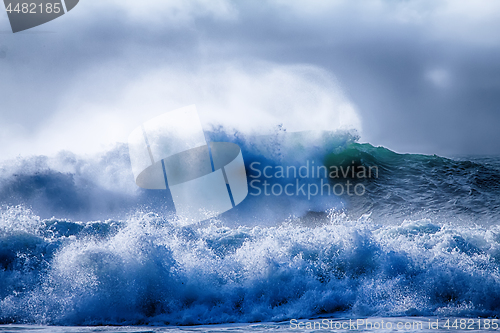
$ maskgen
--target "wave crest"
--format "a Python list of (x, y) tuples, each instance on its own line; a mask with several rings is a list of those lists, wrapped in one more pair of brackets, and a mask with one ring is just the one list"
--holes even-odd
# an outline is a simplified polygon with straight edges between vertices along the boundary
[(123, 324), (175, 324), (182, 325), (237, 322), (276, 321), (339, 312), (355, 315), (458, 315), (462, 316), (493, 315), (500, 310), (497, 300), (500, 296), (500, 229), (446, 225), (437, 225), (428, 220), (408, 221), (396, 226), (377, 226), (368, 216), (352, 222), (345, 214), (331, 213), (324, 225), (312, 228), (289, 221), (273, 227), (245, 227), (231, 228), (215, 222), (200, 228), (181, 227), (172, 221), (151, 213), (137, 212), (126, 220), (86, 223), (41, 219), (19, 208), (4, 209), (3, 214), (16, 214), (31, 223), (33, 227), (27, 228), (22, 223), (16, 228), (1, 224), (0, 313), (1, 323), (22, 322), (68, 325)]

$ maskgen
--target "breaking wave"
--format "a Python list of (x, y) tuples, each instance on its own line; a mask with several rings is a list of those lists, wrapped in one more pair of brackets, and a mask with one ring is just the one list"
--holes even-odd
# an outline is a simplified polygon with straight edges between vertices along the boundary
[(218, 218), (193, 225), (184, 225), (174, 214), (168, 191), (139, 189), (134, 183), (126, 146), (122, 145), (97, 156), (80, 157), (64, 151), (54, 157), (37, 156), (2, 162), (0, 170), (0, 322), (70, 325), (125, 324), (174, 324), (185, 325), (215, 323), (274, 321), (336, 313), (368, 316), (433, 315), (496, 316), (500, 309), (500, 229), (497, 224), (500, 204), (500, 158), (450, 159), (434, 156), (399, 154), (384, 148), (357, 143), (356, 137), (347, 133), (327, 133), (311, 138), (304, 134), (289, 135), (280, 130), (275, 136), (251, 138), (214, 131), (210, 133), (210, 140), (237, 142), (242, 149), (248, 174), (252, 176), (251, 163), (300, 166), (307, 159), (328, 166), (378, 166), (379, 177), (359, 180), (367, 190), (363, 196), (324, 196), (312, 198), (276, 196), (250, 196), (239, 206)]

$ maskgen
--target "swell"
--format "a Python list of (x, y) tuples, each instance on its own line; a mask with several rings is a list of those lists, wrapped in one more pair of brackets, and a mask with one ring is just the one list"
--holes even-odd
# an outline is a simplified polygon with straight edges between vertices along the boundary
[(374, 147), (369, 144), (350, 143), (341, 153), (328, 155), (325, 163), (341, 164), (353, 161), (358, 165), (377, 165), (379, 170), (379, 177), (370, 179), (364, 182), (367, 192), (366, 196), (350, 198), (351, 210), (360, 214), (373, 213), (373, 219), (390, 216), (398, 221), (410, 217), (414, 218), (431, 217), (435, 219), (452, 220), (457, 223), (496, 224), (500, 216), (500, 171), (499, 164), (500, 158), (490, 157), (469, 157), (469, 159), (450, 159), (434, 155), (398, 154), (382, 147)]
[[(360, 179), (348, 172), (346, 177), (335, 179), (331, 177), (299, 180), (320, 186), (322, 180), (332, 185), (349, 181), (355, 184), (361, 184), (366, 192), (362, 195), (297, 196), (277, 195), (253, 195), (255, 187), (250, 187), (250, 194), (239, 206), (220, 217), (225, 222), (235, 225), (272, 225), (290, 217), (302, 217), (314, 214), (324, 215), (329, 209), (342, 210), (356, 219), (364, 214), (371, 214), (373, 220), (382, 223), (401, 223), (406, 218), (431, 218), (446, 221), (454, 220), (458, 223), (479, 223), (485, 225), (496, 224), (500, 213), (500, 167), (498, 158), (477, 158), (473, 161), (464, 159), (448, 159), (434, 155), (398, 154), (382, 147), (375, 147), (369, 144), (359, 144), (355, 135), (340, 132), (292, 133), (279, 129), (275, 135), (254, 137), (235, 134), (229, 136), (222, 128), (208, 133), (209, 141), (233, 141), (241, 147), (250, 184), (252, 180), (262, 181), (267, 179), (256, 174), (254, 164), (263, 167), (291, 166), (298, 169), (307, 162), (319, 166), (353, 169), (376, 167), (376, 176)], [(160, 214), (170, 214), (175, 210), (168, 191), (140, 189), (136, 186), (131, 172), (127, 146), (121, 143), (109, 151), (93, 156), (78, 156), (70, 152), (62, 152), (55, 157), (36, 156), (4, 162), (0, 169), (0, 203), (9, 206), (21, 205), (30, 208), (34, 213), (43, 218), (55, 217), (85, 221), (123, 218), (139, 209)], [(267, 180), (282, 187), (298, 179), (274, 179)]]

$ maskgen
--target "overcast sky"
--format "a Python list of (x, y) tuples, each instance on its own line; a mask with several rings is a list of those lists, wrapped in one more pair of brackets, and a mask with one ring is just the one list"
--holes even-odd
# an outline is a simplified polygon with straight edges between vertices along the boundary
[(361, 135), (361, 141), (384, 146), (396, 151), (444, 155), (463, 154), (500, 154), (500, 1), (424, 0), (346, 1), (294, 1), (154, 0), (144, 1), (122, 0), (82, 0), (71, 12), (51, 22), (24, 32), (12, 34), (6, 12), (0, 11), (0, 159), (33, 154), (52, 154), (63, 148), (79, 153), (97, 151), (117, 142), (125, 142), (131, 130), (149, 118), (185, 105), (197, 104), (204, 125), (217, 123), (243, 130), (272, 127), (281, 122), (290, 130), (325, 129), (357, 129)]

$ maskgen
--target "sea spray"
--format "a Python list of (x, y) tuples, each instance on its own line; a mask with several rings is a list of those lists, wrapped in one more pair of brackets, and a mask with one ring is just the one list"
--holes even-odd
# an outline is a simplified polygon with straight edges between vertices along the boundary
[(0, 309), (2, 323), (21, 322), (72, 325), (164, 323), (169, 324), (197, 324), (235, 322), (276, 321), (342, 311), (355, 315), (459, 315), (463, 316), (492, 315), (499, 312), (500, 282), (500, 229), (435, 224), (428, 220), (407, 221), (397, 226), (376, 225), (369, 216), (357, 221), (349, 220), (345, 214), (332, 213), (323, 225), (312, 227), (301, 225), (290, 220), (273, 227), (247, 227), (229, 228), (216, 221), (202, 227), (179, 227), (176, 223), (151, 213), (137, 212), (126, 220), (86, 223), (40, 219), (27, 210), (16, 207), (3, 212), (8, 215), (13, 213), (32, 224), (28, 229), (21, 223), (18, 229), (2, 223), (2, 283)]
[(358, 179), (367, 189), (363, 196), (318, 196), (312, 197), (250, 196), (236, 208), (214, 219), (186, 226), (175, 215), (164, 192), (138, 189), (133, 182), (126, 145), (119, 145), (105, 153), (92, 156), (79, 156), (65, 151), (53, 157), (35, 156), (4, 162), (0, 168), (0, 317), (1, 323), (38, 323), (66, 325), (129, 324), (197, 324), (288, 320), (292, 318), (307, 318), (329, 313), (341, 313), (348, 316), (495, 316), (500, 309), (500, 230), (498, 226), (500, 199), (500, 164), (498, 158), (448, 159), (436, 156), (398, 154), (385, 148), (357, 143), (355, 137), (340, 133), (326, 133), (313, 139), (304, 134), (272, 140), (212, 132), (209, 140), (223, 138), (241, 146), (248, 172), (251, 163), (259, 162), (263, 165), (301, 165), (306, 159), (325, 166), (337, 165), (378, 166), (378, 177)]

